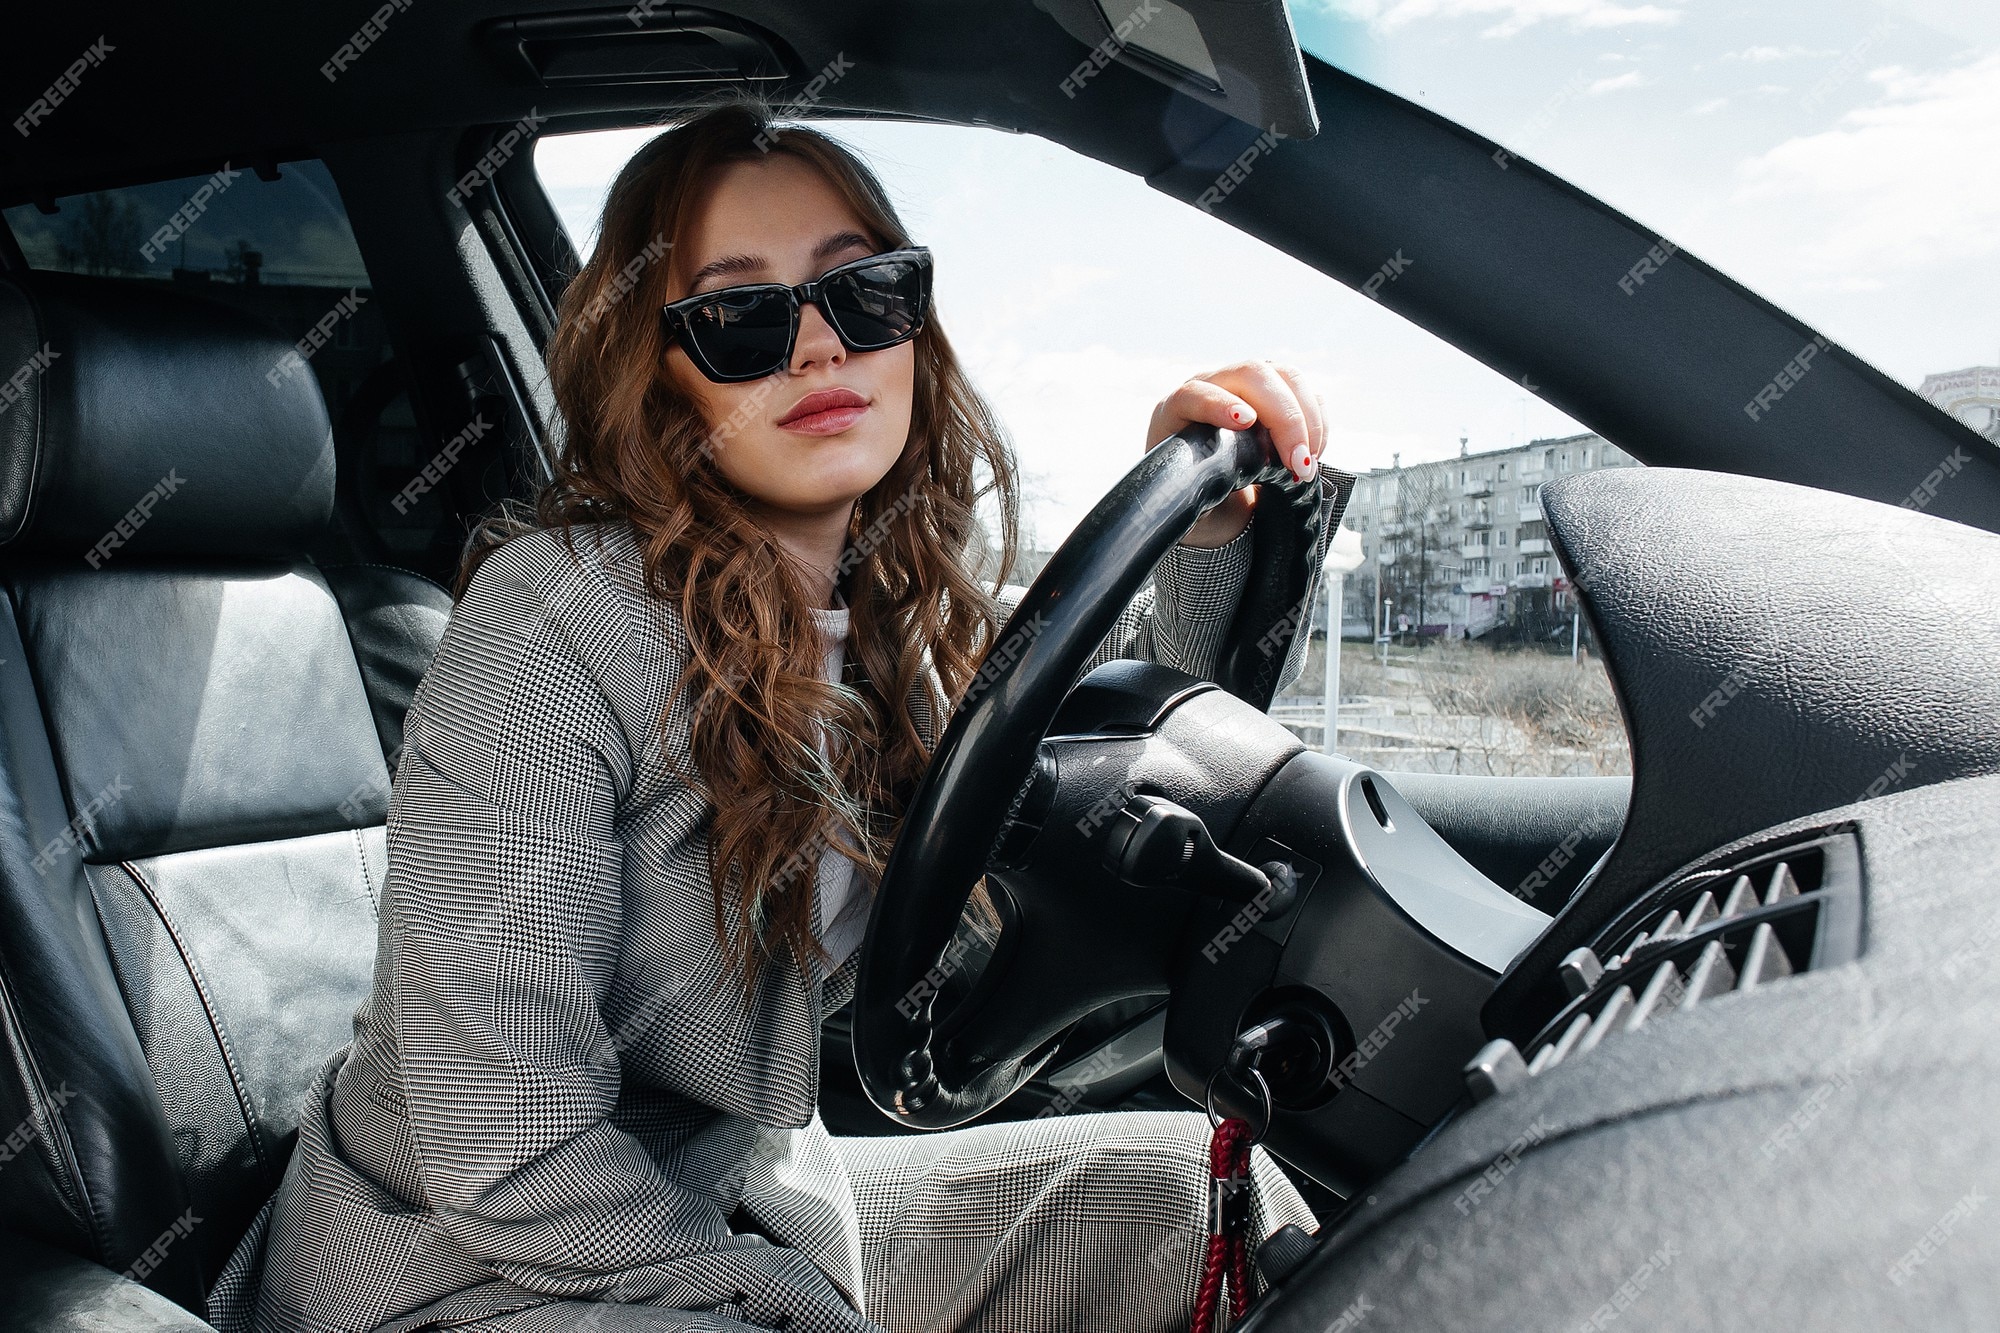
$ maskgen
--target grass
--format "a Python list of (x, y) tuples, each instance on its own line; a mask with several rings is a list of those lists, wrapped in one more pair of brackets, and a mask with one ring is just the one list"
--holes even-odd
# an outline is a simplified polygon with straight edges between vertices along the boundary
[[(1532, 650), (1497, 649), (1460, 641), (1429, 644), (1420, 649), (1392, 649), (1386, 669), (1368, 645), (1343, 644), (1339, 751), (1380, 767), (1501, 775), (1629, 775), (1630, 756), (1620, 713), (1604, 666), (1586, 654), (1580, 661)], [(1315, 640), (1306, 670), (1293, 688), (1317, 698), (1323, 671), (1323, 641)]]

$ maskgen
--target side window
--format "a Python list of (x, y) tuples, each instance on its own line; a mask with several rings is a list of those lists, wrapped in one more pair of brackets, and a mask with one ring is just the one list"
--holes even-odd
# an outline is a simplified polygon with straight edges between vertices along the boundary
[(361, 522), (387, 546), (386, 557), (434, 574), (455, 558), (459, 537), (435, 495), (407, 496), (403, 492), (435, 451), (418, 428), (391, 340), (338, 191), (323, 162), (304, 160), (282, 163), (276, 180), (265, 180), (248, 167), (227, 167), (208, 175), (134, 185), (60, 198), (52, 214), (26, 204), (4, 209), (5, 220), (31, 269), (78, 273), (138, 284), (163, 284), (241, 310), (273, 328), (294, 347), (277, 369), (280, 374), (310, 373), (319, 384), (334, 431), (345, 505), (358, 506)]
[[(1306, 742), (1391, 769), (1478, 773), (1581, 774), (1630, 772), (1622, 723), (1607, 679), (1566, 582), (1550, 562), (1511, 559), (1548, 553), (1547, 542), (1494, 539), (1497, 519), (1539, 520), (1535, 489), (1556, 473), (1556, 452), (1589, 446), (1593, 462), (1614, 452), (1560, 412), (1359, 292), (1127, 174), (1031, 136), (952, 126), (831, 121), (820, 126), (855, 148), (882, 178), (906, 225), (936, 256), (937, 311), (963, 362), (1014, 437), (1021, 478), (1023, 555), (1013, 577), (1025, 583), (1140, 454), (1151, 408), (1184, 379), (1248, 359), (1268, 358), (1300, 367), (1325, 397), (1331, 421), (1328, 462), (1360, 478), (1327, 565), (1326, 596), (1312, 609), (1306, 665), (1271, 711)], [(643, 128), (540, 137), (533, 165), (580, 255), (589, 254), (606, 192), (618, 169), (657, 131)]]
[(391, 352), (367, 274), (332, 179), (319, 161), (284, 163), (277, 181), (263, 181), (249, 168), (225, 168), (210, 175), (131, 186), (58, 199), (53, 215), (26, 204), (6, 209), (4, 216), (31, 268), (163, 283), (248, 312), (273, 326), (298, 346), (301, 363), (317, 377), (333, 418)]

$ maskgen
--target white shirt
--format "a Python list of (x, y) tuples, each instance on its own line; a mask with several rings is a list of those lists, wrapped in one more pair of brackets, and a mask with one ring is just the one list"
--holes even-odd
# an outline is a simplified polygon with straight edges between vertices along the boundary
[[(855, 863), (836, 849), (828, 846), (819, 861), (815, 900), (815, 929), (831, 963), (814, 974), (817, 981), (841, 965), (858, 948), (865, 930), (870, 902), (867, 893), (859, 891)], [(839, 682), (844, 665), (845, 644), (850, 628), (850, 613), (844, 602), (832, 609), (809, 608), (826, 646), (822, 678), (831, 683)], [(824, 754), (826, 742), (822, 735), (821, 747)]]

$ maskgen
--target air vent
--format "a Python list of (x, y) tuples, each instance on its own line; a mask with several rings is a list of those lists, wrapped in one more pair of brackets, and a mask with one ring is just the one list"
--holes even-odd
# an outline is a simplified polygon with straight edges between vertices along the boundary
[(1634, 1031), (1667, 1012), (1691, 1008), (1717, 996), (1772, 984), (1794, 974), (1851, 960), (1860, 951), (1860, 857), (1851, 834), (1838, 833), (1760, 855), (1733, 866), (1696, 872), (1646, 897), (1603, 930), (1592, 946), (1575, 950), (1558, 965), (1573, 998), (1528, 1045), (1525, 1059), (1508, 1041), (1489, 1043), (1467, 1068), (1468, 1084), (1477, 1100), (1586, 1053), (1616, 1034)]
[(546, 87), (731, 83), (762, 85), (784, 80), (788, 71), (774, 41), (764, 32), (731, 16), (687, 6), (643, 3), (633, 8), (547, 14), (500, 20), (486, 26), (485, 38), (512, 64)]

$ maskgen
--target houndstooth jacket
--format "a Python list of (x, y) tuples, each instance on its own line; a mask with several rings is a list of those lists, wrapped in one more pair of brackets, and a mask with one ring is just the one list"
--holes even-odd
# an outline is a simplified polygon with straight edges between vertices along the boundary
[[(867, 1329), (855, 1196), (816, 1111), (822, 1016), (851, 996), (858, 954), (815, 986), (791, 959), (771, 967), (752, 1001), (725, 974), (714, 934), (703, 799), (675, 776), (666, 747), (688, 747), (686, 702), (664, 709), (689, 647), (672, 609), (643, 590), (636, 536), (624, 523), (579, 526), (573, 552), (555, 531), (525, 533), (490, 554), (464, 593), (410, 709), (392, 798), (373, 992), (306, 1097), (296, 1149), (279, 1190), (219, 1281), (209, 1312), (219, 1327), (260, 1330), (417, 1329), (566, 1299), (629, 1302), (715, 1312), (800, 1333)], [(1251, 559), (1248, 532), (1220, 549), (1173, 548), (1090, 662), (1139, 656), (1209, 675)], [(1353, 479), (1325, 471), (1322, 553)], [(1294, 635), (1281, 682), (1297, 675), (1308, 635)], [(928, 740), (936, 730), (927, 705), (917, 717)]]

